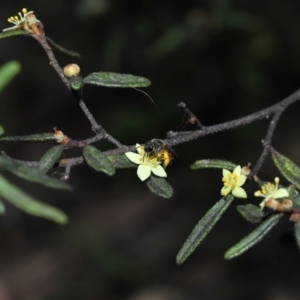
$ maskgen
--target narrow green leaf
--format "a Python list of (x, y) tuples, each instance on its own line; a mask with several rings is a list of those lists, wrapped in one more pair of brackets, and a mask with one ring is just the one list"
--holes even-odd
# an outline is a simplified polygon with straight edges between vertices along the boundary
[(50, 45), (55, 49), (62, 53), (67, 55), (71, 57), (80, 57), (80, 54), (76, 52), (69, 50), (68, 50), (54, 42), (54, 41), (47, 37), (46, 38), (47, 40)]
[(213, 228), (230, 205), (234, 199), (234, 198), (231, 194), (223, 198), (216, 203), (202, 218), (194, 228), (190, 235), (185, 242), (177, 255), (176, 260), (177, 264), (182, 264), (194, 251), (198, 246), (206, 237)]
[(274, 162), (276, 166), (284, 177), (289, 181), (295, 185), (299, 190), (300, 188), (300, 168), (295, 163), (272, 148), (271, 151), (272, 157)]
[(300, 250), (300, 222), (299, 220), (295, 223), (294, 232), (296, 241), (299, 248)]
[(230, 171), (234, 170), (237, 165), (236, 164), (229, 161), (216, 159), (202, 159), (204, 160), (199, 160), (195, 162), (195, 163), (191, 165), (191, 169), (199, 169), (210, 168), (214, 168), (225, 169)]
[(7, 200), (15, 206), (29, 214), (48, 219), (56, 222), (60, 224), (64, 224), (68, 222), (68, 217), (64, 213), (58, 209), (49, 205), (41, 203), (24, 192), (16, 186), (11, 183), (5, 179), (1, 174), (0, 176), (0, 196)]
[(83, 84), (83, 80), (81, 76), (71, 76), (69, 80), (71, 87), (74, 90), (80, 90), (78, 89), (82, 88)]
[(5, 214), (6, 210), (5, 206), (1, 198), (0, 199), (0, 215), (4, 215)]
[(31, 168), (25, 165), (16, 162), (10, 159), (3, 157), (0, 156), (0, 169), (3, 169), (8, 171), (16, 175), (29, 181), (35, 182), (43, 185), (49, 187), (58, 189), (71, 190), (71, 186), (66, 183), (54, 178), (52, 178), (44, 174), (39, 170), (35, 168)]
[(0, 136), (4, 134), (5, 133), (4, 129), (0, 124)]
[(293, 204), (293, 211), (298, 212), (299, 214), (300, 210), (300, 197), (299, 193), (296, 189), (295, 185), (291, 185), (287, 187), (287, 189), (289, 194), (289, 198), (292, 200)]
[(13, 31), (9, 31), (0, 33), (0, 39), (3, 39), (13, 37), (19, 35), (29, 36), (30, 34), (25, 30), (11, 30)]
[(12, 136), (4, 137), (0, 138), (0, 142), (43, 142), (48, 141), (55, 140), (55, 137), (53, 132), (51, 133), (47, 133), (35, 134), (24, 136)]
[(291, 199), (293, 203), (293, 211), (300, 213), (300, 195), (292, 197), (292, 199)]
[(107, 157), (113, 165), (114, 167), (118, 169), (127, 168), (137, 168), (137, 165), (131, 162), (126, 156), (127, 155), (108, 155)]
[(21, 68), (21, 66), (19, 62), (15, 61), (10, 61), (3, 65), (0, 69), (0, 94), (2, 91), (9, 82), (20, 72)]
[(154, 194), (168, 199), (172, 197), (173, 195), (173, 189), (171, 185), (163, 178), (155, 176), (152, 174), (146, 183), (150, 191)]
[(150, 86), (151, 82), (146, 78), (129, 74), (122, 74), (110, 72), (95, 72), (90, 74), (82, 80), (87, 84), (92, 84), (100, 86), (108, 87), (125, 88), (131, 88), (146, 87)]
[(252, 204), (246, 204), (244, 205), (239, 205), (237, 206), (237, 210), (242, 216), (245, 219), (249, 222), (252, 223), (260, 223), (265, 215), (261, 208), (256, 206)]
[(88, 145), (83, 148), (83, 155), (85, 159), (85, 160), (89, 166), (97, 171), (99, 171), (103, 172), (108, 175), (111, 176), (115, 174), (115, 169), (113, 165), (107, 157), (101, 151), (96, 148), (92, 146)]
[(47, 173), (59, 159), (61, 156), (65, 148), (65, 146), (63, 145), (57, 145), (48, 150), (40, 160), (38, 165), (38, 169), (44, 173)]
[(225, 254), (225, 259), (231, 259), (240, 255), (247, 251), (249, 249), (260, 241), (278, 222), (280, 219), (284, 214), (280, 213), (278, 214), (274, 214), (267, 219), (262, 223), (253, 231), (247, 236), (244, 238), (238, 243), (229, 249)]

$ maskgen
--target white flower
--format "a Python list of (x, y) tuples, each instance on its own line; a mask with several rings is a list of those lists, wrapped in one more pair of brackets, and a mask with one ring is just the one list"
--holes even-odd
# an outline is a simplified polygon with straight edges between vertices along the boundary
[(274, 179), (275, 185), (269, 182), (261, 186), (261, 190), (256, 191), (254, 194), (257, 197), (261, 197), (265, 198), (260, 204), (261, 209), (263, 209), (264, 208), (267, 201), (271, 199), (277, 199), (282, 198), (289, 197), (289, 193), (288, 193), (287, 189), (283, 188), (278, 188), (279, 180), (278, 176)]
[(247, 195), (244, 189), (240, 187), (245, 183), (245, 182), (247, 178), (245, 175), (241, 174), (241, 166), (237, 166), (232, 173), (229, 171), (225, 169), (223, 169), (223, 176), (222, 180), (224, 184), (224, 186), (221, 191), (221, 195), (223, 196), (227, 196), (231, 191), (233, 195), (234, 196), (238, 198), (247, 198)]
[(167, 175), (164, 169), (161, 165), (161, 162), (157, 160), (157, 158), (144, 151), (144, 146), (142, 146), (138, 144), (136, 144), (136, 148), (138, 153), (130, 152), (126, 152), (125, 154), (129, 160), (136, 164), (138, 164), (137, 174), (139, 178), (143, 181), (147, 179), (151, 174), (151, 172), (160, 177), (167, 177)]

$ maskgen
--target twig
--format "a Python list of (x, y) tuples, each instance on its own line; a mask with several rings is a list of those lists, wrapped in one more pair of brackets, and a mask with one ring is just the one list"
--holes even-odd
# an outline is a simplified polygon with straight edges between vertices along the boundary
[(195, 115), (187, 108), (185, 103), (183, 102), (181, 102), (177, 104), (178, 108), (180, 108), (185, 117), (187, 117), (189, 123), (192, 124), (196, 124), (197, 127), (201, 129), (205, 128), (204, 127)]
[(38, 41), (45, 51), (50, 61), (50, 64), (55, 70), (58, 74), (60, 78), (61, 78), (63, 82), (69, 90), (71, 89), (69, 81), (65, 76), (62, 69), (58, 63), (53, 53), (52, 49), (49, 45), (47, 41), (47, 39), (44, 32), (42, 23), (41, 22), (39, 23), (40, 29), (40, 33), (39, 35), (31, 34), (31, 37), (35, 38)]
[(205, 127), (205, 129), (188, 132), (184, 135), (179, 135), (175, 132), (172, 131), (167, 134), (169, 138), (165, 140), (170, 146), (174, 146), (180, 144), (191, 141), (204, 136), (211, 134), (216, 133), (235, 128), (252, 123), (252, 122), (266, 118), (278, 112), (283, 112), (286, 108), (300, 99), (300, 89), (295, 92), (283, 100), (274, 105), (257, 112), (241, 118), (231, 121), (223, 123), (216, 125)]
[(269, 125), (267, 133), (265, 139), (263, 140), (262, 141), (263, 146), (263, 150), (254, 168), (253, 168), (249, 177), (251, 179), (258, 174), (258, 172), (262, 166), (265, 161), (265, 160), (269, 154), (271, 145), (271, 141), (277, 124), (283, 111), (284, 110), (281, 110), (274, 115)]

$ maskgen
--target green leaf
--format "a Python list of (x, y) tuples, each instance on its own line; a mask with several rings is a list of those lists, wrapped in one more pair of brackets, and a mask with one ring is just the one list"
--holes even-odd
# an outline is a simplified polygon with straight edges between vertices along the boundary
[(292, 197), (292, 199), (291, 199), (293, 203), (293, 211), (300, 213), (300, 195)]
[(29, 214), (44, 218), (49, 219), (56, 222), (60, 224), (64, 224), (68, 222), (68, 217), (64, 213), (58, 209), (49, 205), (41, 203), (24, 192), (14, 185), (8, 181), (0, 174), (0, 196), (8, 201), (15, 206)]
[(71, 187), (67, 184), (66, 183), (54, 178), (52, 178), (44, 174), (39, 170), (35, 168), (31, 168), (25, 165), (16, 162), (10, 159), (5, 158), (0, 156), (0, 169), (3, 169), (8, 171), (24, 179), (41, 184), (45, 186), (58, 189), (71, 190)]
[(80, 90), (78, 89), (82, 88), (83, 84), (83, 80), (81, 76), (71, 76), (69, 80), (71, 87), (74, 90)]
[(0, 142), (43, 142), (48, 141), (55, 140), (55, 137), (53, 132), (51, 133), (47, 133), (35, 134), (24, 136), (12, 136), (4, 137), (0, 138)]
[(231, 259), (240, 255), (247, 251), (249, 249), (260, 241), (278, 222), (280, 219), (284, 214), (280, 213), (278, 214), (274, 214), (267, 219), (262, 223), (253, 231), (247, 236), (244, 238), (238, 243), (229, 249), (225, 254), (225, 259)]
[(294, 232), (296, 241), (299, 248), (300, 250), (300, 220), (299, 220), (295, 223)]
[(85, 160), (89, 166), (97, 171), (100, 171), (110, 176), (111, 176), (115, 174), (115, 169), (113, 165), (107, 157), (100, 151), (96, 148), (92, 146), (88, 145), (83, 148), (83, 155), (85, 159)]
[(11, 30), (13, 31), (9, 31), (0, 33), (0, 39), (3, 39), (19, 35), (30, 36), (30, 34), (25, 30)]
[(272, 157), (274, 162), (276, 166), (284, 177), (290, 182), (294, 184), (299, 190), (300, 188), (300, 169), (295, 163), (272, 148), (271, 151)]
[(177, 255), (176, 260), (177, 264), (182, 264), (194, 251), (199, 245), (206, 237), (213, 228), (230, 205), (234, 199), (234, 198), (231, 194), (225, 197), (220, 200), (202, 217), (189, 236), (185, 242)]
[(236, 164), (229, 161), (216, 159), (202, 159), (204, 160), (199, 160), (195, 162), (195, 163), (191, 165), (191, 169), (199, 169), (210, 168), (214, 168), (225, 169), (230, 171), (234, 170), (237, 165)]
[(61, 156), (65, 148), (65, 146), (63, 145), (57, 145), (48, 150), (40, 160), (38, 165), (38, 169), (44, 173), (47, 173), (59, 159)]
[(1, 198), (0, 199), (0, 215), (4, 215), (5, 214), (6, 210), (5, 206)]
[(3, 135), (5, 132), (3, 127), (1, 125), (0, 127), (0, 135)]
[(245, 219), (249, 222), (252, 223), (260, 223), (265, 215), (263, 211), (258, 207), (252, 204), (247, 204), (245, 205), (239, 205), (237, 206), (237, 210), (242, 216)]
[(295, 185), (289, 185), (287, 189), (289, 194), (289, 198), (292, 200), (293, 204), (293, 211), (298, 212), (299, 214), (300, 210), (300, 196), (298, 192), (295, 188), (296, 188)]
[(107, 157), (113, 165), (114, 167), (118, 169), (127, 168), (136, 168), (137, 166), (137, 165), (130, 161), (126, 156), (127, 155), (108, 155)]
[(55, 49), (62, 53), (67, 55), (71, 57), (80, 57), (80, 54), (76, 52), (68, 50), (54, 42), (54, 41), (47, 37), (46, 38), (46, 39), (51, 46)]
[(108, 87), (125, 88), (131, 88), (146, 87), (150, 86), (151, 82), (146, 78), (133, 75), (129, 74), (122, 74), (110, 72), (96, 72), (90, 74), (82, 80), (87, 84), (92, 84), (100, 86)]
[(154, 194), (168, 199), (172, 197), (173, 195), (173, 189), (171, 185), (163, 178), (152, 175), (151, 175), (147, 181), (146, 184), (150, 191)]
[(20, 72), (21, 68), (21, 66), (19, 62), (15, 61), (10, 61), (3, 65), (0, 69), (0, 94), (2, 91), (9, 82)]

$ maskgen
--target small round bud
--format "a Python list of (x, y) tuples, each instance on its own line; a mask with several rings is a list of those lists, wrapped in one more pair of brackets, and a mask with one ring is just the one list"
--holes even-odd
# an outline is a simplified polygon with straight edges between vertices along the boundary
[(80, 67), (76, 64), (70, 64), (66, 65), (63, 69), (64, 75), (68, 78), (69, 78), (73, 76), (78, 76), (80, 72)]
[(250, 166), (252, 164), (248, 163), (248, 165), (243, 167), (241, 170), (241, 174), (245, 175), (246, 176), (247, 176), (251, 173)]
[(64, 139), (64, 135), (62, 131), (60, 131), (55, 128), (54, 129), (54, 137), (57, 142), (58, 143), (62, 143)]

